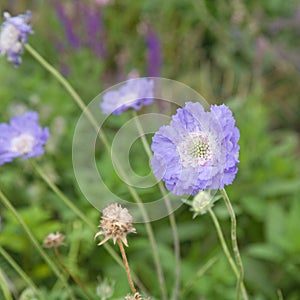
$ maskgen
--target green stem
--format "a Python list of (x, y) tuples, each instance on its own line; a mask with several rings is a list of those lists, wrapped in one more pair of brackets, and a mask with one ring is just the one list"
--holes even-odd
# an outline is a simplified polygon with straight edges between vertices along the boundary
[(37, 287), (31, 279), (14, 260), (3, 247), (0, 246), (0, 253), (13, 268), (33, 291), (34, 291), (37, 296), (38, 294), (39, 299), (45, 299)]
[(177, 226), (175, 217), (171, 209), (172, 209), (171, 203), (169, 198), (165, 192), (165, 190), (160, 181), (159, 183), (159, 187), (164, 196), (165, 203), (169, 213), (168, 215), (171, 227), (173, 237), (173, 241), (175, 257), (175, 269), (174, 273), (175, 277), (172, 300), (177, 300), (179, 296), (180, 278), (180, 244)]
[(59, 198), (79, 217), (81, 219), (91, 228), (94, 229), (95, 225), (79, 210), (76, 205), (74, 205), (72, 201), (67, 198), (51, 180), (45, 172), (39, 166), (34, 159), (30, 159), (30, 161), (33, 166), (35, 170), (47, 184), (57, 196)]
[(94, 117), (86, 107), (83, 100), (66, 79), (50, 64), (32, 47), (28, 44), (26, 44), (25, 47), (28, 52), (48, 71), (60, 82), (77, 104), (84, 113), (94, 127), (96, 131), (100, 133), (98, 124)]
[[(217, 231), (218, 236), (223, 250), (226, 257), (228, 261), (238, 280), (239, 280), (240, 275), (235, 263), (231, 255), (226, 242), (220, 225), (218, 220), (216, 216), (211, 208), (208, 209), (208, 210)], [(241, 289), (243, 297), (246, 300), (248, 299), (247, 293), (243, 281), (241, 284)]]
[[(171, 202), (163, 185), (160, 180), (158, 184), (160, 190), (164, 198), (167, 209), (169, 213), (168, 215), (171, 227), (173, 238), (175, 258), (175, 269), (174, 273), (175, 275), (175, 279), (173, 291), (173, 300), (177, 300), (179, 296), (180, 276), (180, 244), (177, 226), (175, 217), (172, 211)], [(150, 161), (152, 157), (152, 152), (145, 136), (145, 134), (136, 112), (137, 111), (133, 111), (134, 118), (144, 148)]]
[(9, 290), (6, 279), (3, 273), (1, 267), (0, 269), (0, 286), (2, 290), (3, 294), (5, 298), (5, 300), (13, 300), (13, 299)]
[[(36, 171), (52, 190), (57, 196), (60, 199), (65, 203), (65, 205), (69, 207), (74, 213), (76, 215), (84, 222), (93, 230), (95, 229), (95, 225), (77, 208), (69, 198), (64, 195), (60, 190), (51, 180), (47, 175), (38, 165), (35, 160), (30, 160), (33, 166)], [(122, 267), (124, 267), (122, 261), (116, 252), (111, 246), (106, 243), (103, 245), (107, 251), (118, 264)], [(136, 274), (133, 273), (133, 276), (139, 287), (142, 291), (145, 291), (145, 289), (142, 285), (137, 278)]]
[(61, 281), (68, 291), (69, 294), (71, 299), (75, 299), (73, 295), (72, 291), (65, 279), (57, 267), (52, 261), (50, 258), (42, 248), (22, 218), (17, 211), (12, 205), (8, 199), (3, 193), (0, 189), (0, 197), (3, 203), (6, 207), (14, 216), (20, 224), (26, 233), (33, 245), (42, 257), (44, 259), (55, 274)]
[[(98, 134), (109, 154), (111, 149), (109, 144), (105, 135), (100, 128), (97, 121), (85, 105), (82, 99), (66, 79), (51, 65), (34, 49), (28, 44), (26, 44), (25, 47), (32, 56), (47, 70), (59, 81), (71, 96), (78, 105), (94, 127)], [(161, 283), (161, 288), (165, 290), (165, 285), (163, 284), (164, 280), (162, 280), (162, 272), (159, 271), (160, 268), (161, 270), (159, 258), (157, 252), (157, 247), (156, 242), (151, 225), (149, 223), (149, 218), (147, 213), (139, 196), (135, 190), (131, 186), (127, 185), (128, 188), (134, 200), (137, 204), (141, 210), (151, 247), (154, 258), (154, 262), (156, 267), (159, 279)], [(126, 176), (126, 174), (119, 163), (119, 171), (122, 176)], [(166, 300), (166, 296), (162, 299)], [(115, 159), (116, 164), (118, 159)]]
[(220, 190), (224, 200), (231, 219), (231, 239), (233, 251), (238, 269), (239, 275), (237, 285), (237, 299), (239, 300), (240, 298), (240, 293), (242, 288), (244, 277), (244, 270), (239, 250), (237, 240), (236, 230), (237, 226), (236, 223), (236, 219), (234, 211), (228, 196), (224, 188)]
[(87, 298), (91, 300), (93, 299), (89, 294), (89, 293), (86, 289), (84, 285), (67, 267), (64, 263), (60, 255), (60, 253), (58, 247), (54, 247), (54, 251), (58, 261), (62, 267), (70, 276), (73, 280), (79, 287), (87, 297)]
[(193, 277), (193, 279), (191, 280), (183, 287), (181, 295), (183, 299), (186, 299), (185, 296), (187, 293), (200, 277), (201, 277), (216, 263), (217, 259), (217, 257), (212, 257), (214, 258), (209, 259), (197, 272)]
[(284, 300), (283, 295), (280, 289), (277, 290), (278, 300)]

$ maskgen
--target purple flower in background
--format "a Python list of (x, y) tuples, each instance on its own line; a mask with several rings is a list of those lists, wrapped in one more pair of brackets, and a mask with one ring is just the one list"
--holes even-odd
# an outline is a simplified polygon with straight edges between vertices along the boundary
[(69, 43), (72, 47), (77, 48), (80, 46), (80, 40), (78, 36), (76, 34), (74, 29), (75, 29), (74, 25), (77, 23), (73, 22), (67, 14), (65, 8), (61, 2), (59, 1), (55, 1), (55, 7), (57, 15), (60, 21), (64, 27), (66, 37)]
[(176, 115), (173, 116), (170, 125), (161, 127), (154, 135), (151, 148), (154, 153), (151, 163), (152, 169), (156, 177), (164, 180), (168, 190), (177, 195), (190, 194), (196, 194), (199, 190), (210, 189), (219, 189), (233, 182), (238, 169), (237, 169), (239, 150), (238, 140), (240, 135), (231, 111), (226, 105), (211, 105), (211, 111), (205, 112), (200, 103), (187, 102), (184, 108), (179, 108)]
[(160, 75), (160, 71), (162, 59), (161, 50), (161, 44), (158, 35), (153, 31), (149, 25), (147, 27), (146, 37), (147, 51), (147, 62), (148, 76), (153, 77), (159, 76)]
[(14, 64), (14, 66), (19, 66), (22, 60), (21, 55), (23, 52), (23, 47), (27, 40), (27, 36), (29, 33), (33, 33), (31, 25), (27, 24), (31, 17), (31, 14), (28, 10), (26, 13), (13, 17), (7, 12), (4, 13), (5, 20), (2, 25), (0, 35), (0, 55), (5, 55), (7, 53), (8, 61)]
[(94, 52), (100, 58), (104, 56), (104, 48), (103, 44), (104, 38), (104, 27), (102, 21), (102, 17), (101, 10), (98, 10), (92, 7), (85, 5), (83, 8), (86, 25), (86, 32), (87, 44)]
[(25, 159), (38, 156), (44, 153), (44, 145), (47, 141), (49, 137), (49, 133), (48, 128), (43, 128), (38, 124), (38, 120), (39, 116), (36, 112), (28, 112), (24, 114), (16, 116), (11, 119), (9, 124), (5, 123), (0, 123), (0, 165), (5, 164), (3, 163), (11, 162), (14, 158), (22, 156), (24, 160)]
[(105, 6), (114, 2), (113, 0), (95, 0), (95, 4), (96, 3), (101, 6)]
[(118, 90), (114, 90), (104, 93), (103, 97), (103, 101), (100, 106), (104, 114), (111, 114), (119, 115), (123, 112), (131, 108), (138, 110), (144, 105), (149, 105), (153, 103), (153, 94), (154, 84), (153, 80), (145, 78), (139, 78), (135, 79), (131, 79), (125, 82)]

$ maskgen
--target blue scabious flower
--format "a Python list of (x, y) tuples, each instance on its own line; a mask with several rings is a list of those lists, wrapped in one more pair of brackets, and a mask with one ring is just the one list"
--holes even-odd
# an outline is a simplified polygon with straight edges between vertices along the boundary
[(23, 47), (27, 40), (27, 35), (32, 32), (32, 26), (26, 23), (31, 19), (31, 14), (28, 10), (25, 14), (21, 14), (17, 16), (13, 17), (7, 12), (4, 13), (5, 20), (1, 26), (0, 39), (0, 55), (4, 55), (7, 54), (8, 61), (12, 63), (15, 67), (19, 66), (22, 60), (21, 55), (23, 52)]
[(163, 179), (168, 190), (177, 195), (190, 194), (195, 195), (199, 190), (210, 189), (220, 189), (233, 182), (238, 169), (237, 169), (239, 150), (238, 142), (240, 135), (231, 111), (226, 105), (212, 105), (210, 111), (205, 112), (200, 103), (187, 102), (185, 107), (177, 110), (177, 114), (173, 116), (170, 125), (161, 127), (154, 135), (151, 148), (154, 153), (151, 164), (154, 175), (159, 179)]
[(103, 101), (100, 106), (104, 114), (111, 114), (119, 115), (123, 112), (131, 108), (137, 110), (138, 110), (144, 105), (149, 105), (153, 103), (153, 94), (154, 84), (153, 80), (145, 78), (138, 78), (134, 79), (129, 80), (117, 90), (107, 91), (103, 96)]
[(49, 137), (49, 132), (48, 128), (43, 128), (38, 124), (38, 120), (39, 116), (36, 112), (28, 112), (24, 114), (16, 116), (11, 119), (9, 124), (5, 123), (0, 123), (0, 165), (5, 164), (3, 163), (11, 162), (14, 158), (22, 156), (24, 160), (25, 159), (38, 156), (44, 153), (44, 145), (47, 141)]

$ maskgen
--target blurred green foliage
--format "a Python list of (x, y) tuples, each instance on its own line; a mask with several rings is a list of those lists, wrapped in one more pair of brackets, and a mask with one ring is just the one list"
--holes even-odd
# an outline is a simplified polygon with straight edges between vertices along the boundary
[[(185, 0), (159, 1), (155, 0), (129, 1), (116, 0), (109, 5), (100, 7), (91, 1), (80, 1), (86, 5), (101, 11), (104, 33), (102, 42), (106, 52), (103, 57), (97, 57), (87, 45), (74, 49), (67, 44), (64, 30), (54, 10), (54, 1), (9, 1), (0, 2), (0, 10), (10, 9), (11, 13), (19, 13), (29, 8), (33, 14), (34, 35), (29, 38), (30, 44), (66, 75), (87, 103), (105, 88), (127, 78), (129, 72), (136, 69), (142, 77), (147, 75), (146, 48), (144, 26), (149, 24), (160, 39), (162, 54), (161, 76), (183, 82), (199, 92), (211, 103), (226, 103), (233, 111), (241, 133), (239, 174), (228, 191), (238, 215), (238, 235), (242, 257), (245, 264), (245, 282), (252, 300), (277, 299), (296, 300), (300, 298), (300, 238), (298, 231), (300, 227), (299, 120), (300, 109), (299, 100), (300, 89), (299, 80), (300, 57), (299, 53), (299, 1), (269, 1), (211, 0), (191, 1)], [(68, 266), (92, 291), (96, 291), (97, 277), (116, 281), (113, 299), (123, 299), (129, 290), (124, 272), (102, 247), (98, 248), (93, 240), (100, 214), (84, 198), (76, 184), (72, 166), (72, 137), (77, 120), (81, 113), (64, 90), (28, 53), (24, 53), (22, 65), (16, 69), (2, 57), (0, 63), (0, 121), (7, 122), (11, 116), (26, 110), (35, 110), (40, 113), (41, 123), (48, 126), (52, 134), (46, 149), (46, 154), (38, 159), (39, 164), (62, 190), (84, 213), (95, 225), (95, 232), (91, 232), (53, 193), (33, 169), (29, 162), (17, 161), (0, 167), (0, 185), (40, 242), (49, 232), (60, 231), (66, 235), (67, 247), (62, 248), (62, 256)], [(181, 281), (182, 299), (235, 299), (235, 278), (223, 254), (211, 219), (206, 215), (192, 219), (192, 213), (184, 206), (175, 212), (182, 249)], [(39, 256), (13, 216), (0, 205), (2, 222), (0, 243), (40, 288), (48, 299), (67, 299), (49, 268)], [(128, 257), (132, 268), (152, 295), (159, 299), (160, 294), (157, 279), (153, 274), (154, 265), (145, 228), (142, 224), (136, 224), (138, 234), (129, 237)], [(167, 281), (168, 291), (172, 293), (173, 281), (174, 257), (170, 227), (167, 218), (152, 223), (158, 243), (159, 251)], [(97, 163), (107, 186), (117, 194), (129, 196), (126, 187), (115, 174), (108, 154), (101, 150), (97, 154)], [(4, 258), (0, 256), (1, 269), (7, 275), (11, 290), (22, 299), (31, 299), (30, 291)], [(119, 127), (130, 118), (130, 114), (123, 116), (110, 118), (105, 126), (110, 140)], [(229, 220), (224, 204), (219, 201), (214, 208), (229, 239)], [(150, 169), (144, 155), (133, 155), (132, 163), (137, 173), (143, 174)], [(147, 200), (159, 195), (159, 191), (151, 189), (141, 195)], [(133, 153), (142, 153), (142, 146), (138, 143), (132, 148)], [(57, 41), (64, 43), (63, 52), (57, 45)], [(72, 1), (65, 1), (64, 5), (71, 9)], [(85, 26), (81, 19), (76, 26)]]

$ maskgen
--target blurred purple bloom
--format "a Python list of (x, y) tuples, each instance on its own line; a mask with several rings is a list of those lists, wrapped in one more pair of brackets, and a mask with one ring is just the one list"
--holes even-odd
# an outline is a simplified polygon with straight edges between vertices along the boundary
[(27, 24), (31, 17), (31, 14), (28, 10), (25, 14), (21, 14), (17, 16), (13, 17), (7, 12), (4, 13), (5, 20), (1, 26), (0, 39), (0, 55), (5, 55), (7, 53), (8, 61), (14, 64), (15, 67), (19, 66), (22, 60), (21, 55), (23, 52), (23, 47), (27, 41), (27, 36), (29, 33), (33, 33), (31, 25)]
[(113, 0), (95, 0), (95, 4), (96, 3), (101, 6), (104, 6), (110, 4), (114, 2)]
[(24, 160), (25, 159), (38, 156), (44, 153), (44, 145), (47, 141), (49, 137), (49, 133), (48, 128), (43, 128), (38, 124), (38, 120), (39, 116), (36, 112), (28, 112), (24, 114), (16, 116), (11, 119), (9, 124), (5, 123), (0, 123), (0, 165), (5, 164), (3, 163), (11, 162), (14, 158), (22, 156)]
[(160, 75), (161, 61), (162, 61), (161, 52), (161, 44), (158, 35), (149, 27), (148, 27), (146, 35), (147, 53), (147, 54), (148, 76), (152, 77), (156, 77)]
[(87, 42), (88, 45), (94, 52), (100, 58), (104, 56), (103, 40), (103, 36), (104, 28), (102, 22), (102, 18), (101, 11), (91, 7), (85, 5), (84, 10), (86, 24), (86, 28)]
[(235, 121), (229, 108), (224, 105), (212, 105), (210, 112), (205, 112), (200, 103), (187, 102), (184, 108), (179, 108), (176, 115), (173, 116), (170, 125), (161, 127), (153, 137), (152, 150), (154, 154), (151, 164), (153, 172), (156, 177), (164, 180), (168, 190), (177, 195), (190, 194), (196, 194), (199, 190), (210, 189), (219, 189), (233, 182), (238, 169), (237, 169), (239, 150), (238, 140), (240, 135), (238, 129), (235, 125)]
[(111, 114), (119, 115), (123, 112), (131, 108), (138, 110), (144, 105), (149, 105), (153, 103), (153, 94), (154, 84), (153, 80), (145, 78), (139, 78), (135, 79), (131, 79), (125, 82), (118, 90), (114, 90), (104, 93), (103, 97), (103, 101), (100, 106), (104, 114)]
[(64, 6), (58, 1), (55, 1), (55, 6), (56, 12), (58, 16), (60, 21), (64, 27), (66, 37), (70, 45), (75, 48), (78, 48), (80, 44), (80, 40), (77, 36), (74, 29), (75, 28), (74, 25), (75, 22), (72, 21), (66, 13)]

